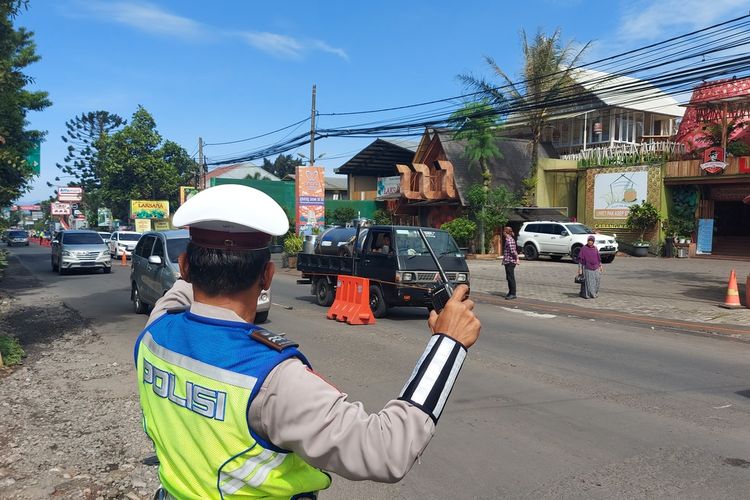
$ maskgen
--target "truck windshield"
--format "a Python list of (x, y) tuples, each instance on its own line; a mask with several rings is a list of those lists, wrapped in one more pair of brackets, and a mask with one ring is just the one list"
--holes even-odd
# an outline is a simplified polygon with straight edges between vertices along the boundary
[[(417, 229), (396, 229), (396, 245), (397, 255), (404, 256), (429, 255), (429, 252), (424, 243)], [(454, 240), (447, 232), (438, 230), (423, 230), (428, 241), (433, 250), (438, 257), (452, 254), (460, 258), (461, 254)]]

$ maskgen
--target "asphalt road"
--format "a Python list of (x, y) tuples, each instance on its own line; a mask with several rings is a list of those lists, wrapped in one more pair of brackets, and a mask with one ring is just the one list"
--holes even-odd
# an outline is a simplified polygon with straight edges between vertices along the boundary
[[(750, 344), (625, 325), (551, 315), (480, 303), (476, 309), (483, 324), (482, 337), (471, 351), (429, 447), (404, 481), (392, 486), (337, 478), (322, 498), (483, 498), (747, 498), (750, 482)], [(375, 412), (398, 393), (427, 341), (426, 309), (397, 309), (376, 324), (356, 327), (325, 320), (325, 310), (312, 302), (308, 286), (297, 285), (293, 276), (278, 273), (273, 282), (274, 305), (267, 328), (297, 340), (315, 368), (340, 389)], [(122, 363), (132, 363), (132, 344), (146, 319), (133, 313), (129, 299), (128, 268), (116, 263), (112, 274), (79, 274), (60, 277), (50, 269), (48, 249), (33, 247), (12, 249), (41, 284), (36, 290), (18, 283), (19, 294), (55, 294), (87, 318), (108, 342), (108, 348), (94, 354)]]

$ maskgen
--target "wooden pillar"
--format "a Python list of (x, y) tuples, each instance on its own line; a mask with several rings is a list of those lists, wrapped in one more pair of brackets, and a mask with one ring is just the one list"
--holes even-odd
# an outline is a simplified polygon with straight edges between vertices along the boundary
[[(728, 103), (724, 102), (722, 112), (722, 142), (721, 146), (724, 151), (725, 156), (726, 155), (727, 139), (727, 127), (728, 129), (727, 122), (727, 104)], [(726, 162), (726, 157), (725, 160)]]

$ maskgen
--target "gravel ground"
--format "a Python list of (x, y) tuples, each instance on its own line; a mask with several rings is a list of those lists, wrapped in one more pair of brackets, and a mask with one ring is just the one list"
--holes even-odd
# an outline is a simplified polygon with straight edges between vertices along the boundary
[(132, 390), (132, 369), (102, 359), (96, 352), (106, 351), (104, 343), (80, 315), (60, 302), (29, 306), (0, 290), (0, 333), (13, 335), (18, 338), (28, 355), (21, 367), (0, 369), (0, 499), (72, 498), (98, 499), (109, 498), (149, 499), (158, 487), (157, 468), (152, 464), (153, 448), (145, 433), (132, 431), (140, 428), (140, 411), (137, 397)]

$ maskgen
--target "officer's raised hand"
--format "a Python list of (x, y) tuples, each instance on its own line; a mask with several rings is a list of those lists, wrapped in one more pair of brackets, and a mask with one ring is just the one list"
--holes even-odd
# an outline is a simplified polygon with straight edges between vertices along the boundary
[(442, 311), (438, 314), (433, 309), (428, 320), (428, 324), (433, 333), (441, 333), (452, 338), (467, 348), (471, 347), (476, 341), (479, 335), (481, 327), (481, 323), (474, 313), (474, 302), (467, 298), (470, 289), (465, 285), (458, 285)]

